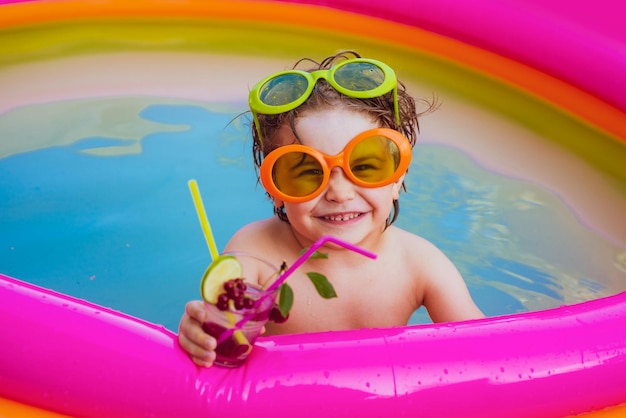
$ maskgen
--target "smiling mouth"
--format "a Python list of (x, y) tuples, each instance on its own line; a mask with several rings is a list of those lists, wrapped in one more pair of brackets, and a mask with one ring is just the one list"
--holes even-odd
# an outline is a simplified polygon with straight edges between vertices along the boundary
[(321, 219), (336, 222), (343, 222), (352, 220), (362, 216), (362, 213), (358, 212), (359, 213), (354, 213), (338, 214), (322, 216)]

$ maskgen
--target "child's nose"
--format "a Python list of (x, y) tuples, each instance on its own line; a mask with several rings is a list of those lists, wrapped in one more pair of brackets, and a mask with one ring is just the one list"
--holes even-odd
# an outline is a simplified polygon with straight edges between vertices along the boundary
[(355, 186), (340, 167), (334, 167), (331, 171), (328, 184), (325, 195), (327, 200), (335, 202), (341, 202), (353, 199), (355, 196)]

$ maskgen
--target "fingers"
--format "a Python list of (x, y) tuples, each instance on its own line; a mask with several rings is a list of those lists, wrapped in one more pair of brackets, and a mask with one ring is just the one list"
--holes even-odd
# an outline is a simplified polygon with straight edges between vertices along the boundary
[(199, 300), (195, 300), (187, 303), (185, 307), (185, 313), (189, 316), (194, 319), (201, 324), (208, 320), (208, 314), (204, 307), (204, 302)]
[(202, 324), (206, 319), (206, 312), (201, 301), (193, 301), (186, 304), (185, 313), (181, 319), (179, 326), (178, 340), (181, 347), (188, 353), (195, 364), (205, 367), (209, 367), (213, 364), (215, 357), (216, 340), (202, 330)]
[[(181, 347), (187, 352), (194, 363), (199, 366), (204, 367), (211, 367), (215, 359), (216, 355), (215, 351), (210, 349), (206, 349), (203, 347), (196, 344), (190, 340), (183, 334), (179, 334), (178, 340)], [(215, 340), (209, 336), (209, 338), (214, 342)]]

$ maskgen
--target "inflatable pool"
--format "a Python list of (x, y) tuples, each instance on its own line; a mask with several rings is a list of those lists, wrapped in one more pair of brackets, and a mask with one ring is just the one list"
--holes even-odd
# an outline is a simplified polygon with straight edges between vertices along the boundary
[(623, 325), (626, 318), (626, 294), (553, 310), (463, 323), (287, 336), (263, 339), (253, 350), (246, 365), (235, 369), (219, 368), (197, 369), (177, 346), (175, 335), (158, 326), (73, 298), (3, 277), (0, 289), (3, 332), (11, 338), (0, 349), (2, 364), (0, 393), (5, 398), (76, 416), (247, 416), (251, 412), (262, 417), (323, 416), (384, 417), (388, 416), (561, 417), (623, 404), (626, 385), (626, 339)]
[[(176, 344), (176, 336), (164, 327), (70, 296), (0, 274), (0, 322), (5, 337), (0, 345), (0, 416), (245, 416), (280, 417), (303, 416), (468, 416), (495, 417), (508, 416), (559, 417), (584, 414), (621, 416), (626, 408), (626, 293), (553, 309), (458, 323), (261, 338), (245, 366), (235, 369), (197, 369)], [(354, 0), (327, 2), (132, 1), (102, 1), (4, 2), (0, 5), (1, 59), (19, 61), (35, 50), (55, 56), (55, 44), (74, 39), (62, 30), (31, 42), (7, 42), (10, 36), (22, 30), (77, 24), (73, 50), (80, 50), (86, 40), (98, 41), (98, 28), (110, 21), (135, 23), (138, 27), (116, 33), (125, 48), (175, 47), (177, 40), (169, 34), (159, 35), (158, 22), (173, 18), (188, 22), (209, 21), (222, 28), (239, 25), (262, 28), (274, 25), (298, 26), (302, 31), (331, 31), (393, 43), (400, 50), (420, 50), (445, 62), (459, 63), (482, 77), (490, 77), (550, 105), (555, 111), (580, 120), (591, 131), (611, 139), (588, 158), (624, 185), (626, 173), (622, 160), (609, 150), (623, 148), (626, 136), (624, 88), (626, 71), (625, 32), (619, 20), (623, 5), (597, 1), (593, 10), (554, 0), (540, 3), (513, 1), (495, 4), (486, 1), (448, 2), (395, 1), (378, 4)], [(459, 91), (472, 96), (471, 89), (458, 85)], [(442, 63), (442, 76), (454, 75)], [(102, 43), (101, 50), (120, 47)], [(40, 100), (46, 101), (45, 92), (36, 92)], [(18, 103), (0, 103), (4, 108)]]

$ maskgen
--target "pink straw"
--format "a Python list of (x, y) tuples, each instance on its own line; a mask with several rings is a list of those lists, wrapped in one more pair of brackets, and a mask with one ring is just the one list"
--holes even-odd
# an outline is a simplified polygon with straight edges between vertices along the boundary
[(267, 290), (268, 293), (276, 289), (301, 265), (319, 248), (328, 242), (332, 242), (352, 251), (356, 252), (372, 259), (377, 258), (376, 254), (370, 252), (332, 236), (326, 235), (321, 237), (304, 253), (294, 262), (292, 266), (287, 269)]
[[(292, 265), (265, 291), (265, 295), (259, 298), (255, 303), (256, 306), (273, 291), (277, 289), (288, 277), (312, 255), (315, 251), (326, 243), (331, 242), (375, 260), (377, 255), (354, 245), (329, 235), (326, 235), (321, 237), (310, 246)], [(219, 344), (227, 339), (237, 330), (241, 328), (245, 323), (255, 316), (255, 314), (247, 314), (231, 328), (222, 333), (217, 340), (217, 344)]]

